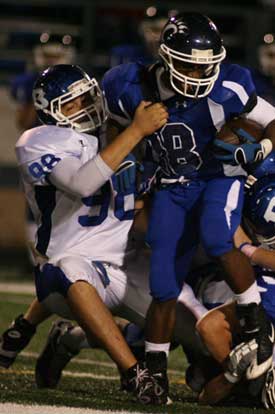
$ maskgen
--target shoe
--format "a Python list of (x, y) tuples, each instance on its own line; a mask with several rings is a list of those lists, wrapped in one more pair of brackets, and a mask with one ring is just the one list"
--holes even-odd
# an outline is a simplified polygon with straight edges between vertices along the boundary
[(275, 333), (273, 325), (268, 318), (261, 304), (251, 303), (250, 304), (240, 305), (236, 305), (237, 314), (242, 330), (241, 336), (244, 341), (249, 341), (255, 338), (258, 345), (257, 355), (248, 368), (246, 372), (246, 377), (250, 380), (258, 378), (263, 374), (271, 367), (272, 363), (273, 348), (275, 341)]
[(8, 329), (3, 333), (0, 339), (0, 367), (8, 368), (12, 365), (16, 358), (19, 352), (21, 352), (29, 343), (36, 331), (36, 327), (23, 318), (23, 315), (19, 315), (12, 323)]
[(157, 396), (158, 400), (158, 404), (167, 404), (168, 402), (169, 384), (167, 374), (167, 357), (165, 352), (147, 352), (145, 360), (146, 362), (146, 367), (149, 371), (149, 373), (153, 378), (155, 382), (154, 391)]
[(150, 375), (149, 371), (143, 364), (137, 363), (127, 371), (124, 375), (125, 382), (127, 383), (127, 391), (133, 393), (135, 397), (136, 401), (146, 405), (159, 405), (164, 403), (160, 397), (159, 392), (159, 387), (154, 378)]
[(58, 384), (61, 378), (62, 372), (71, 359), (79, 353), (68, 349), (68, 347), (61, 343), (61, 337), (74, 327), (74, 326), (70, 321), (58, 320), (53, 323), (53, 324), (48, 336), (46, 344), (37, 361), (35, 369), (35, 377), (37, 388), (55, 388)]

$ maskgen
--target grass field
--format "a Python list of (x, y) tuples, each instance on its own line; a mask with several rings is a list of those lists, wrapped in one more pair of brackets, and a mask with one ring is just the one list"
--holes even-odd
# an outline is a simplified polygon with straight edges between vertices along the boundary
[[(205, 407), (197, 405), (195, 395), (189, 390), (184, 381), (185, 360), (182, 351), (179, 349), (171, 353), (169, 364), (169, 376), (171, 383), (171, 390), (170, 395), (173, 401), (172, 406), (162, 407), (146, 407), (130, 401), (129, 396), (119, 392), (119, 380), (117, 371), (114, 365), (103, 351), (95, 350), (82, 351), (79, 356), (69, 364), (57, 389), (53, 390), (38, 390), (35, 385), (34, 378), (34, 369), (36, 357), (43, 345), (52, 320), (50, 320), (39, 327), (38, 333), (27, 348), (17, 359), (13, 366), (8, 370), (0, 369), (0, 403), (9, 402), (15, 402), (19, 404), (32, 404), (90, 408), (92, 413), (94, 409), (110, 412), (112, 410), (128, 412), (172, 413), (196, 413), (229, 414), (241, 413), (246, 414), (250, 413), (259, 414), (267, 411), (238, 407)], [(15, 316), (24, 311), (32, 299), (31, 295), (0, 292), (0, 333), (4, 330)], [(22, 413), (26, 413), (22, 405)], [(61, 409), (60, 414), (63, 414)]]

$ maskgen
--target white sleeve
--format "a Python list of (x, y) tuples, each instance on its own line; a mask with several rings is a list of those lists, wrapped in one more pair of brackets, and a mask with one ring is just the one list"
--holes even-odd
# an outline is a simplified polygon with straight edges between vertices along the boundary
[(257, 103), (253, 110), (247, 114), (247, 119), (249, 119), (256, 122), (265, 128), (271, 121), (275, 119), (275, 109), (272, 105), (262, 98), (258, 96), (257, 99)]
[(186, 283), (185, 282), (182, 290), (178, 298), (178, 301), (183, 304), (193, 313), (197, 320), (203, 317), (208, 311), (198, 300), (195, 296), (193, 291), (191, 287)]
[(60, 161), (53, 169), (48, 177), (51, 183), (64, 192), (72, 194), (81, 198), (90, 196), (96, 192), (112, 175), (113, 171), (103, 160), (99, 154), (82, 165), (80, 160), (74, 157), (67, 157)]

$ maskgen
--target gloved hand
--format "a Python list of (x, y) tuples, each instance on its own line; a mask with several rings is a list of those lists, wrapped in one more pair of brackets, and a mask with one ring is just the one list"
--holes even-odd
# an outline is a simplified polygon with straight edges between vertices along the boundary
[(136, 174), (137, 170), (141, 170), (142, 169), (142, 165), (136, 161), (136, 159), (134, 155), (130, 153), (119, 166), (115, 172), (115, 175), (117, 179), (117, 190), (121, 192), (128, 192), (136, 183)]
[(228, 163), (232, 165), (238, 165), (247, 164), (253, 162), (261, 161), (270, 152), (272, 148), (268, 151), (266, 147), (267, 141), (272, 145), (270, 140), (262, 140), (261, 142), (257, 143), (255, 139), (247, 132), (242, 129), (238, 129), (234, 131), (238, 136), (242, 143), (239, 145), (235, 145), (224, 142), (222, 140), (216, 139), (214, 141), (214, 146), (219, 149), (226, 153), (224, 154), (215, 154), (215, 157), (221, 161)]
[(227, 365), (227, 369), (224, 374), (225, 378), (231, 383), (237, 383), (242, 377), (245, 373), (248, 367), (252, 361), (256, 357), (258, 345), (255, 339), (248, 342), (243, 342), (235, 347), (230, 353), (228, 359)]

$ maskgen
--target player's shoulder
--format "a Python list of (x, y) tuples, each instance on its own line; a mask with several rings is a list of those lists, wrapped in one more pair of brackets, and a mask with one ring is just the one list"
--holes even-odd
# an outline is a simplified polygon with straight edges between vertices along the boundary
[(44, 125), (25, 131), (16, 143), (16, 152), (21, 163), (27, 162), (40, 156), (47, 153), (56, 154), (69, 152), (68, 153), (77, 155), (80, 151), (81, 146), (80, 142), (82, 136), (70, 128), (64, 128), (48, 125)]
[(222, 80), (240, 81), (243, 78), (247, 77), (251, 77), (251, 73), (249, 68), (242, 66), (238, 64), (229, 63), (225, 63), (221, 65), (221, 74)]
[(220, 72), (219, 76), (212, 91), (209, 96), (210, 98), (219, 103), (227, 101), (233, 97), (238, 97), (242, 103), (248, 100), (248, 97), (255, 93), (255, 86), (252, 79), (251, 74), (249, 69), (240, 65), (227, 63), (221, 65)]
[(112, 68), (106, 72), (102, 80), (102, 86), (105, 93), (112, 92), (120, 93), (121, 95), (125, 91), (127, 91), (130, 85), (138, 83), (139, 81), (141, 67), (144, 67), (139, 63), (130, 63), (126, 64), (122, 64)]
[(129, 124), (130, 120), (133, 115), (136, 108), (142, 99), (143, 97), (141, 86), (141, 70), (146, 67), (139, 63), (130, 63), (117, 66), (108, 71), (103, 78), (102, 85), (108, 106), (110, 117), (116, 120), (119, 124), (124, 125)]
[(122, 79), (128, 81), (132, 81), (137, 79), (139, 70), (142, 65), (143, 64), (137, 63), (125, 63), (116, 66), (110, 69), (104, 74), (103, 79), (103, 83), (112, 82), (118, 79)]

